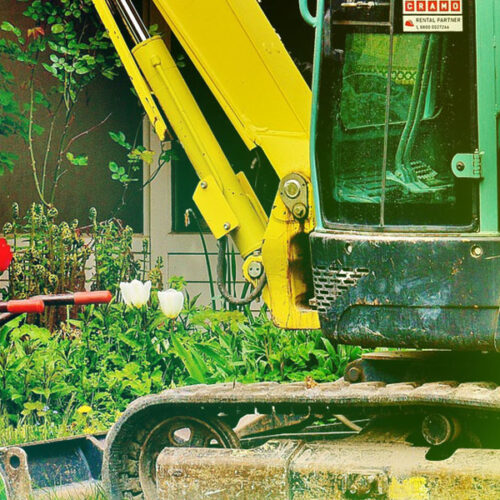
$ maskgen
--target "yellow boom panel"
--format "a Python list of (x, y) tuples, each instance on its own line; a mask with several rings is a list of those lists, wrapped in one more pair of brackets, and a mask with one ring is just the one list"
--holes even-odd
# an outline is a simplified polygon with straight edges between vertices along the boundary
[(309, 135), (311, 92), (256, 0), (153, 0), (237, 130), (250, 149), (257, 145), (261, 146), (280, 178), (292, 171), (309, 175)]
[(144, 75), (154, 91), (156, 98), (181, 142), (200, 179), (194, 198), (197, 205), (214, 235), (218, 238), (230, 233), (240, 253), (244, 257), (261, 248), (265, 225), (255, 207), (258, 201), (254, 202), (244, 190), (238, 177), (234, 172), (185, 82), (164, 42), (158, 35), (134, 46), (132, 52)]

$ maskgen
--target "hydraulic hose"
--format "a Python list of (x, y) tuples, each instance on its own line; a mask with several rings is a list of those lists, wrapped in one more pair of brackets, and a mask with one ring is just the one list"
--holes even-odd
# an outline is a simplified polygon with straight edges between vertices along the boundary
[(241, 298), (231, 295), (227, 289), (225, 279), (225, 261), (226, 255), (227, 237), (225, 236), (219, 240), (218, 247), (217, 276), (217, 284), (219, 291), (225, 300), (234, 305), (247, 305), (259, 297), (267, 281), (265, 271), (259, 279), (256, 286), (252, 292), (245, 297)]

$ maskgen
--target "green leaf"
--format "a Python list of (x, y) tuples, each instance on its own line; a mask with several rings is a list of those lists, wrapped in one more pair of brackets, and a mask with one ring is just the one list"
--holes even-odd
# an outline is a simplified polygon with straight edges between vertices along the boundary
[(222, 367), (223, 367), (228, 364), (227, 363), (227, 359), (217, 351), (214, 347), (207, 345), (200, 344), (197, 348), (209, 358), (213, 359), (215, 361)]
[(56, 24), (52, 25), (51, 29), (53, 34), (58, 34), (64, 31), (64, 26), (61, 24)]
[(142, 149), (136, 148), (129, 154), (129, 158), (133, 161), (138, 161), (136, 160), (142, 161), (148, 164), (151, 164), (154, 158), (154, 152), (143, 148)]
[(35, 91), (34, 96), (34, 100), (36, 104), (40, 104), (46, 108), (50, 108), (50, 103), (43, 93), (39, 91)]
[(126, 141), (126, 137), (124, 133), (120, 131), (116, 133), (111, 131), (109, 133), (111, 139), (118, 144), (123, 147), (130, 150), (133, 147)]
[(41, 402), (26, 402), (24, 405), (25, 410), (31, 411), (35, 411), (35, 410), (39, 411), (43, 410), (44, 406), (45, 405)]
[(192, 378), (196, 380), (199, 383), (206, 383), (206, 377), (204, 372), (200, 368), (200, 364), (194, 359), (190, 352), (186, 350), (175, 334), (171, 335), (171, 342), (174, 349), (176, 353), (182, 361), (186, 369)]
[(110, 68), (109, 68), (102, 70), (102, 76), (110, 80), (113, 80), (117, 75), (117, 73)]
[(69, 152), (66, 155), (66, 157), (71, 164), (75, 166), (84, 166), (88, 165), (88, 156), (84, 155), (78, 155), (76, 156)]
[(86, 67), (81, 66), (77, 68), (76, 68), (75, 72), (80, 75), (88, 74), (90, 71), (90, 69)]
[(142, 348), (142, 345), (134, 339), (125, 333), (120, 332), (117, 337), (123, 342), (129, 346), (133, 348), (140, 349)]
[(158, 24), (154, 24), (150, 26), (148, 30), (150, 35), (153, 37), (154, 36), (159, 35), (159, 28)]
[(46, 71), (47, 71), (52, 74), (52, 75), (57, 76), (58, 73), (57, 72), (56, 68), (55, 68), (52, 66), (45, 63), (42, 63), (42, 65)]
[(0, 174), (1, 176), (4, 172), (6, 167), (9, 172), (12, 172), (14, 168), (15, 161), (18, 160), (18, 155), (14, 154), (15, 153), (4, 152), (0, 152)]
[(11, 32), (17, 36), (18, 37), (22, 36), (21, 35), (21, 30), (18, 28), (14, 26), (9, 22), (7, 21), (3, 21), (0, 25), (0, 29), (7, 32)]
[(37, 135), (42, 135), (45, 129), (41, 126), (35, 123), (32, 124), (32, 128), (33, 132)]

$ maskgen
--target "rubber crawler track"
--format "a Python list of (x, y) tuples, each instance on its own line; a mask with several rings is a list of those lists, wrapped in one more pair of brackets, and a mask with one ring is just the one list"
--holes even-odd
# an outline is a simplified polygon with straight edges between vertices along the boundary
[[(500, 387), (490, 382), (459, 383), (448, 381), (421, 384), (413, 383), (386, 384), (381, 382), (371, 382), (352, 384), (342, 380), (331, 383), (319, 384), (309, 388), (303, 383), (277, 384), (279, 383), (198, 385), (171, 390), (158, 394), (142, 397), (132, 403), (110, 431), (104, 456), (103, 477), (105, 486), (112, 500), (125, 498), (144, 499), (139, 478), (138, 464), (141, 447), (148, 434), (163, 421), (175, 415), (196, 416), (208, 421), (223, 412), (228, 422), (236, 422), (240, 416), (257, 411), (262, 414), (277, 413), (307, 413), (310, 409), (322, 413), (363, 413), (372, 416), (396, 410), (412, 412), (430, 408), (453, 409), (496, 418), (500, 418)], [(228, 441), (225, 446), (232, 446), (231, 429), (227, 426)], [(221, 421), (213, 420), (216, 425), (224, 425)]]

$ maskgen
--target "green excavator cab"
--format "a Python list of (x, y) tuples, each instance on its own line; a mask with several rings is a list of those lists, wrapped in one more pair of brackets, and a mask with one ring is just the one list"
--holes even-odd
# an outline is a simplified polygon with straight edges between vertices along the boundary
[[(488, 20), (496, 7), (492, 2), (461, 1), (457, 2), (376, 1), (370, 2), (327, 0), (317, 18), (320, 44), (317, 48), (315, 89), (313, 164), (316, 175), (316, 208), (320, 225), (311, 238), (315, 294), (323, 329), (338, 342), (368, 346), (435, 348), (498, 351), (498, 303), (500, 288), (495, 278), (499, 273), (500, 242), (498, 232), (497, 141), (491, 142), (491, 127), (497, 128), (491, 114), (496, 81), (482, 63), (489, 55), (490, 44), (484, 40), (495, 32)], [(495, 56), (489, 60), (490, 66), (496, 63)]]

